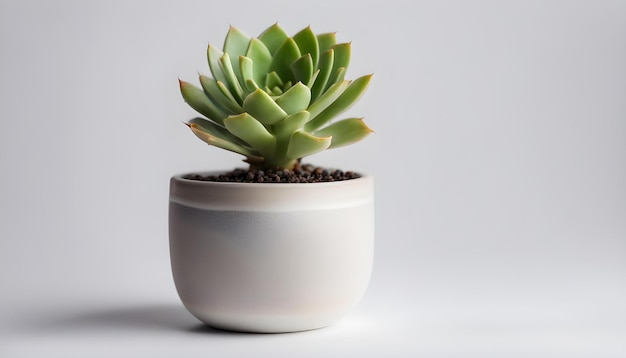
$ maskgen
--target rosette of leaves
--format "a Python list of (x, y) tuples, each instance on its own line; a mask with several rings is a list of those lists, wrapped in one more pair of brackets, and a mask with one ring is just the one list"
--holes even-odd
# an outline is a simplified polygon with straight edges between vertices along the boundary
[(222, 50), (210, 45), (207, 51), (208, 62), (212, 77), (200, 75), (201, 88), (179, 80), (182, 97), (192, 108), (204, 116), (192, 119), (187, 124), (195, 135), (210, 145), (244, 155), (251, 168), (275, 168), (292, 169), (301, 158), (331, 148), (335, 148), (359, 141), (372, 132), (361, 118), (334, 119), (359, 100), (367, 88), (372, 75), (366, 75), (353, 80), (344, 79), (350, 61), (351, 43), (337, 43), (335, 33), (315, 34), (309, 26), (290, 37), (278, 24), (274, 24), (254, 38), (233, 27), (229, 29)]

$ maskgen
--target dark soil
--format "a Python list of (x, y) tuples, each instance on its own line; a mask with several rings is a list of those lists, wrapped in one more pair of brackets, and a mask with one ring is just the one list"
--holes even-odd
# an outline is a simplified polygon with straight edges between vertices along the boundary
[(294, 170), (276, 169), (258, 170), (238, 169), (218, 175), (210, 175), (206, 176), (197, 174), (192, 174), (184, 177), (187, 179), (203, 181), (224, 182), (261, 183), (306, 183), (329, 182), (348, 180), (362, 177), (359, 174), (351, 171), (345, 171), (334, 169), (327, 169), (307, 164), (297, 166)]

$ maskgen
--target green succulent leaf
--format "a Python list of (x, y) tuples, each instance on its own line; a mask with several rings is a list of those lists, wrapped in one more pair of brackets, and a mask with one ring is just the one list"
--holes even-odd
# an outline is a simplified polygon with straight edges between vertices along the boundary
[(311, 89), (312, 95), (312, 100), (315, 101), (323, 93), (327, 86), (326, 85), (331, 73), (333, 67), (334, 59), (334, 51), (335, 50), (331, 49), (321, 54), (320, 59), (318, 66), (318, 73)]
[(257, 150), (264, 156), (273, 154), (276, 141), (275, 137), (254, 117), (247, 113), (243, 113), (235, 116), (230, 116), (224, 120), (224, 124), (229, 132), (240, 138)]
[(240, 69), (242, 76), (244, 88), (248, 91), (244, 95), (247, 95), (259, 88), (255, 81), (253, 77), (254, 70), (253, 67), (254, 66), (253, 61), (249, 58), (244, 56), (240, 56), (239, 61)]
[(266, 29), (259, 37), (259, 40), (263, 42), (273, 56), (277, 50), (283, 43), (288, 37), (287, 33), (276, 23), (275, 24)]
[(323, 53), (330, 49), (330, 48), (336, 44), (336, 34), (337, 33), (334, 32), (330, 33), (326, 33), (317, 35), (317, 39), (319, 47), (319, 53)]
[(312, 119), (313, 119), (339, 98), (342, 94), (349, 86), (351, 83), (351, 81), (343, 81), (333, 85), (319, 98), (309, 106), (307, 110), (310, 114)]
[(242, 103), (243, 99), (243, 90), (233, 70), (232, 65), (228, 53), (224, 53), (219, 62), (220, 67), (225, 76), (225, 82), (230, 90), (231, 93), (238, 103)]
[(206, 95), (204, 91), (185, 81), (179, 80), (180, 91), (186, 103), (195, 110), (203, 115), (219, 124), (223, 124), (223, 120), (227, 117), (227, 114)]
[(373, 75), (365, 75), (353, 81), (345, 91), (329, 106), (320, 113), (314, 118), (310, 120), (305, 127), (306, 130), (310, 132), (314, 131), (325, 125), (329, 121), (346, 110), (359, 100), (366, 90)]
[(340, 67), (336, 72), (334, 82), (337, 83), (338, 83), (344, 80), (346, 72), (347, 72), (345, 67)]
[(282, 95), (283, 92), (281, 88), (277, 86), (276, 86), (272, 88), (271, 92), (272, 96), (277, 97), (281, 95)]
[(297, 60), (301, 55), (300, 51), (296, 43), (292, 38), (287, 38), (274, 54), (272, 60), (270, 68), (271, 71), (275, 71), (283, 81), (293, 81), (293, 76), (291, 70), (291, 64)]
[(351, 43), (337, 43), (336, 33), (315, 34), (310, 27), (304, 28), (291, 37), (276, 23), (263, 31), (257, 38), (249, 36), (235, 27), (230, 27), (221, 50), (211, 45), (207, 46), (207, 59), (213, 78), (200, 75), (201, 89), (179, 79), (180, 89), (185, 101), (194, 109), (207, 118), (194, 118), (187, 124), (195, 135), (207, 143), (245, 156), (251, 167), (266, 168), (293, 168), (298, 159), (326, 149), (343, 146), (362, 139), (372, 132), (361, 118), (350, 118), (332, 123), (333, 119), (358, 101), (369, 85), (371, 75), (363, 76), (353, 81), (344, 80), (351, 57)]
[(307, 53), (294, 62), (291, 66), (291, 70), (296, 81), (300, 81), (300, 82), (308, 84), (311, 80), (314, 72), (314, 67), (313, 62), (309, 53)]
[[(258, 84), (252, 80), (246, 80), (246, 82), (245, 86), (251, 91), (249, 92), (255, 92), (253, 91), (260, 88), (259, 87)], [(254, 88), (254, 90), (251, 90), (252, 88)]]
[(272, 56), (269, 50), (262, 41), (255, 38), (251, 38), (246, 54), (246, 57), (250, 58), (253, 62), (254, 76), (253, 75), (254, 80), (257, 84), (261, 84), (264, 80), (266, 75), (269, 71), (272, 59)]
[(197, 117), (190, 120), (186, 123), (189, 126), (194, 125), (198, 126), (200, 130), (207, 133), (216, 138), (233, 143), (239, 145), (248, 149), (252, 149), (243, 141), (231, 133), (223, 126), (214, 123), (206, 119), (199, 117)]
[(309, 88), (305, 85), (300, 82), (298, 82), (288, 90), (275, 100), (276, 104), (282, 108), (287, 114), (292, 114), (306, 110), (310, 103), (311, 95)]
[(265, 86), (271, 89), (275, 87), (279, 87), (283, 85), (283, 81), (275, 71), (269, 73), (266, 77), (266, 79)]
[(224, 54), (221, 50), (218, 49), (213, 46), (209, 45), (207, 49), (207, 57), (209, 66), (214, 79), (218, 81), (226, 82), (226, 78), (223, 73), (220, 67), (219, 63), (221, 58)]
[(310, 115), (307, 111), (303, 111), (292, 114), (287, 117), (282, 121), (275, 126), (274, 132), (277, 137), (288, 137), (295, 132), (302, 129), (309, 119)]
[[(341, 72), (345, 75), (345, 71), (349, 64), (351, 56), (351, 43), (341, 43), (343, 44), (338, 44), (332, 47), (334, 51), (334, 61), (332, 67), (331, 73), (328, 81), (326, 85), (326, 88), (337, 82), (343, 80), (343, 75), (340, 80)], [(341, 67), (345, 70), (340, 71)]]
[(227, 34), (224, 44), (224, 52), (228, 54), (230, 58), (231, 62), (231, 66), (237, 78), (241, 81), (243, 81), (240, 71), (238, 62), (239, 56), (245, 55), (249, 45), (251, 38), (247, 35), (235, 27), (231, 26)]
[(302, 131), (297, 131), (291, 136), (287, 152), (287, 156), (291, 158), (301, 158), (327, 149), (331, 143), (331, 137), (318, 137)]
[(317, 37), (309, 26), (296, 34), (293, 38), (297, 45), (299, 49), (301, 54), (310, 54), (314, 67), (317, 66), (319, 59), (319, 45)]
[(307, 87), (309, 87), (309, 89), (313, 89), (312, 88), (320, 72), (320, 71), (318, 68), (313, 74), (311, 78), (307, 83)]
[(258, 89), (246, 97), (243, 103), (243, 109), (264, 125), (272, 125), (282, 120), (287, 117), (287, 113), (273, 100), (271, 96), (261, 89)]
[[(259, 155), (261, 154), (246, 146), (238, 143), (242, 142), (241, 141), (221, 127), (210, 128), (212, 123), (200, 118), (196, 118), (187, 123), (187, 124), (195, 135), (206, 143), (210, 145), (225, 149), (252, 158), (261, 156)], [(201, 121), (208, 122), (208, 124), (203, 122)]]
[[(222, 94), (228, 98), (233, 102), (239, 105), (240, 107), (238, 108), (241, 108), (240, 104), (238, 102), (231, 93), (228, 87), (224, 82), (218, 81), (217, 80), (217, 85)], [(243, 111), (244, 110), (240, 109), (237, 113), (239, 113)]]
[(241, 107), (228, 91), (225, 94), (218, 84), (218, 82), (213, 79), (206, 76), (200, 75), (200, 82), (205, 93), (208, 97), (212, 99), (214, 103), (218, 104), (223, 110), (229, 114), (235, 114), (240, 113), (243, 111)]
[(332, 124), (314, 133), (317, 136), (325, 137), (326, 136), (332, 136), (331, 144), (330, 144), (329, 149), (343, 146), (357, 142), (364, 138), (368, 135), (373, 132), (363, 121), (362, 118), (348, 118), (350, 119), (345, 119)]

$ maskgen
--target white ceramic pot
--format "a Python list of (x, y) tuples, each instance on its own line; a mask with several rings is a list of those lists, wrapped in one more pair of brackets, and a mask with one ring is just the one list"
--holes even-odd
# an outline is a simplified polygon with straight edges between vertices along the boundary
[(374, 244), (374, 224), (373, 179), (368, 176), (339, 182), (298, 184), (268, 183), (263, 184), (206, 182), (185, 179), (180, 175), (171, 178), (169, 216), (171, 261), (175, 285), (185, 307), (196, 317), (210, 326), (227, 330), (270, 333), (309, 330), (327, 326), (337, 321), (356, 305), (366, 290), (372, 269)]

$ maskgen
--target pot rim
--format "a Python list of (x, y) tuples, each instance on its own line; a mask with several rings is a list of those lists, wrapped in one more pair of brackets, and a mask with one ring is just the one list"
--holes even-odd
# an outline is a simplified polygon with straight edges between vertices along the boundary
[(345, 185), (351, 182), (363, 180), (371, 180), (372, 176), (368, 174), (364, 174), (360, 172), (356, 172), (361, 177), (350, 179), (328, 182), (321, 182), (309, 183), (310, 182), (301, 183), (265, 182), (261, 183), (235, 182), (205, 181), (201, 180), (189, 179), (184, 178), (185, 176), (194, 175), (201, 175), (205, 176), (210, 175), (217, 175), (225, 173), (225, 171), (210, 170), (212, 171), (198, 171), (181, 173), (173, 175), (170, 179), (178, 182), (189, 183), (194, 183), (194, 185), (224, 185), (229, 186), (233, 185), (254, 187), (281, 186), (286, 186), (301, 185), (314, 186)]
[[(361, 174), (359, 178), (339, 181), (312, 183), (251, 183), (203, 181), (183, 178), (186, 174), (179, 174), (171, 177), (170, 184), (170, 202), (205, 210), (262, 211), (295, 211), (345, 208), (367, 204), (373, 202), (373, 176)], [(207, 172), (194, 172), (193, 174), (207, 175), (224, 173), (209, 171)]]

